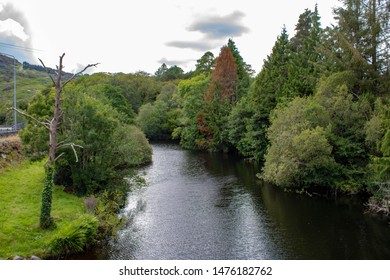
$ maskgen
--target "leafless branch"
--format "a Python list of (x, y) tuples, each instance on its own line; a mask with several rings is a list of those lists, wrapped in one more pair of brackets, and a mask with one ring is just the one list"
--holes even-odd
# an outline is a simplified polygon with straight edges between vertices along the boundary
[(37, 123), (43, 126), (47, 129), (50, 130), (50, 127), (47, 123), (40, 121), (34, 117), (26, 113), (15, 108), (11, 107), (6, 111), (13, 110), (20, 114), (33, 120)]
[[(72, 149), (76, 158), (76, 162), (78, 162), (78, 158), (77, 153), (75, 149), (75, 147), (82, 148), (84, 148), (80, 145), (79, 145), (72, 143), (61, 143), (63, 144), (57, 145), (57, 149), (59, 148), (66, 147), (70, 146)], [(61, 156), (63, 155), (61, 153), (56, 159), (60, 157)]]
[(60, 155), (55, 158), (55, 162), (56, 161), (62, 156), (66, 153), (64, 152), (63, 151)]
[(61, 148), (69, 146), (79, 147), (80, 148), (84, 148), (80, 145), (79, 145), (72, 143), (64, 143), (64, 141), (61, 141), (57, 146), (57, 148)]
[(89, 68), (94, 67), (98, 67), (96, 66), (100, 64), (98, 63), (94, 63), (96, 64), (89, 64), (82, 70), (74, 74), (73, 76), (63, 83), (62, 87), (63, 87), (68, 83), (74, 79), (76, 77), (81, 74)]
[[(71, 147), (73, 151), (76, 158), (76, 162), (78, 162), (78, 158), (77, 153), (74, 147), (74, 145), (71, 145)], [(79, 147), (81, 147), (80, 145)]]
[(41, 63), (45, 70), (49, 76), (51, 80), (53, 83), (54, 85), (55, 83), (54, 79), (50, 73), (50, 72), (43, 62), (39, 57), (38, 59)]

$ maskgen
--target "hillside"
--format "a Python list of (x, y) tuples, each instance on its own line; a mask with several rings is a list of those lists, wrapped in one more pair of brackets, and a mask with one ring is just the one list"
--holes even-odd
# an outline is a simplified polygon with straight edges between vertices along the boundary
[[(18, 61), (16, 63), (16, 81), (17, 103), (17, 108), (25, 109), (27, 105), (31, 100), (35, 92), (41, 90), (50, 84), (50, 81), (46, 73), (29, 69), (23, 69), (23, 65)], [(13, 106), (14, 86), (14, 82), (13, 59), (6, 56), (0, 55), (0, 125), (9, 124), (13, 124), (12, 113), (7, 112), (7, 108)]]

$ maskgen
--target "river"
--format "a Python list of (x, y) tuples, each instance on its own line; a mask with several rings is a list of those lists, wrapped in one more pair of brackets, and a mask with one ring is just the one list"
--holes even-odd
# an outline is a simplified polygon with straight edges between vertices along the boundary
[(127, 218), (127, 226), (119, 232), (118, 236), (103, 253), (93, 258), (124, 259), (249, 259), (390, 259), (390, 233), (389, 220), (366, 213), (361, 201), (356, 198), (345, 198), (329, 199), (286, 193), (279, 189), (256, 179), (255, 175), (257, 171), (253, 165), (241, 159), (223, 154), (200, 153), (182, 150), (179, 146), (171, 144), (153, 144), (153, 163), (139, 171), (148, 184), (129, 193), (128, 204), (123, 213)]

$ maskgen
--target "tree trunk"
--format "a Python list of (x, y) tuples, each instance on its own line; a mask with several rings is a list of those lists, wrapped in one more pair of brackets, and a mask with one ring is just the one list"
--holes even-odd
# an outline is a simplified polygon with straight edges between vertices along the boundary
[(44, 229), (51, 227), (53, 224), (53, 220), (51, 216), (52, 195), (53, 189), (53, 182), (54, 166), (49, 165), (45, 167), (45, 176), (44, 185), (42, 193), (42, 202), (41, 206), (40, 223), (40, 227)]
[[(62, 80), (63, 58), (65, 53), (60, 56), (59, 66), (57, 68), (57, 74), (56, 79), (54, 79), (44, 64), (42, 60), (39, 59), (44, 68), (52, 81), (56, 91), (54, 108), (53, 119), (48, 123), (37, 122), (49, 129), (49, 157), (47, 166), (45, 168), (45, 180), (42, 195), (42, 202), (40, 220), (40, 224), (41, 228), (48, 228), (53, 224), (53, 220), (51, 216), (51, 211), (53, 187), (53, 178), (55, 170), (56, 152), (57, 148), (59, 147), (57, 142), (57, 131), (61, 115), (62, 114), (60, 105), (61, 101), (61, 93), (66, 84), (73, 80), (76, 77), (87, 69), (93, 66), (96, 68), (97, 64), (89, 64), (81, 71), (75, 74), (69, 79), (63, 83)], [(72, 143), (70, 144), (66, 144), (71, 146), (75, 153), (74, 146), (78, 146)], [(63, 144), (59, 146), (67, 146)]]

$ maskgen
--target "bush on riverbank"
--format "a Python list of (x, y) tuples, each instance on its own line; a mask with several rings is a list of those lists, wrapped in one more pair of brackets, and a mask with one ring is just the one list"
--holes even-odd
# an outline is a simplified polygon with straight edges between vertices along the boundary
[(83, 252), (83, 251), (96, 242), (97, 229), (98, 225), (98, 221), (96, 217), (87, 214), (82, 216), (78, 219), (67, 225), (60, 230), (55, 234), (50, 242), (50, 252), (52, 256), (56, 256), (60, 257)]

